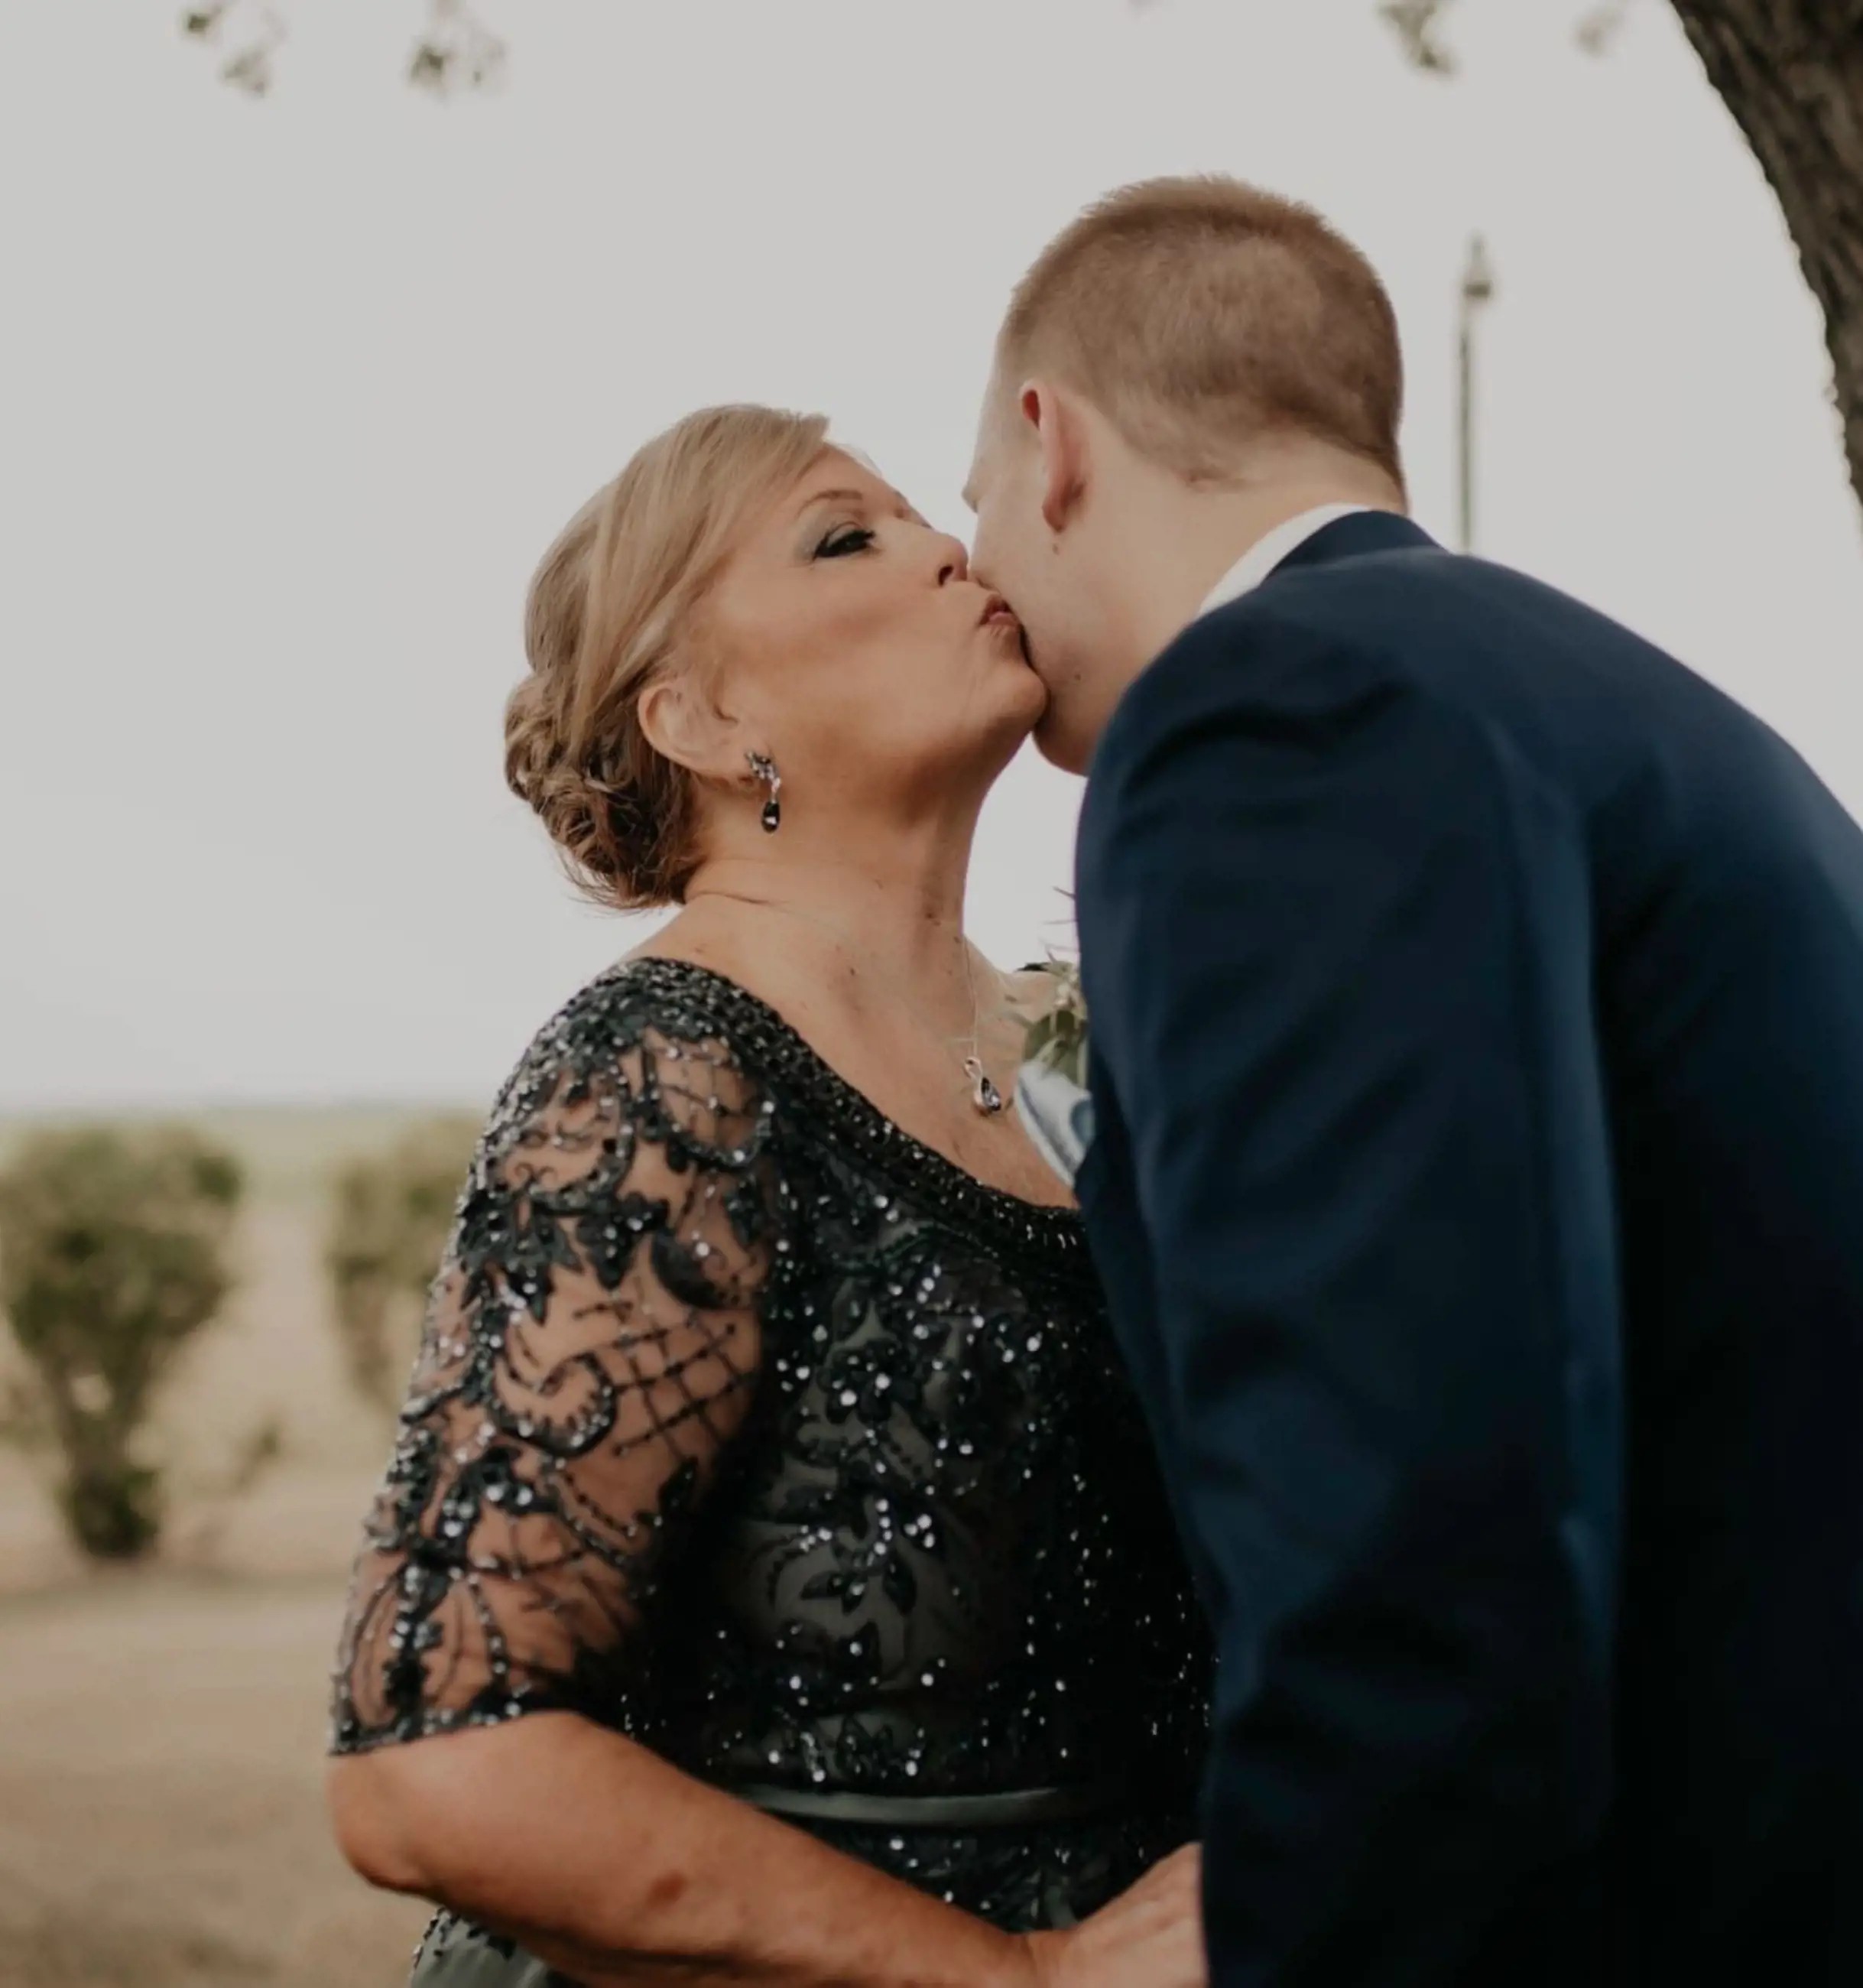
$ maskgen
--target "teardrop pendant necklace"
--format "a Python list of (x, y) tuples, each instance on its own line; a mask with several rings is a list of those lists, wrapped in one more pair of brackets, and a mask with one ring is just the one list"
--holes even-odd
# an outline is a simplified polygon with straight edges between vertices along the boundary
[(967, 983), (970, 996), (971, 1016), (970, 1053), (964, 1059), (963, 1067), (971, 1086), (971, 1100), (974, 1109), (982, 1116), (991, 1117), (1001, 1113), (1005, 1102), (990, 1075), (980, 1055), (980, 1017), (970, 947), (967, 941), (964, 950)]

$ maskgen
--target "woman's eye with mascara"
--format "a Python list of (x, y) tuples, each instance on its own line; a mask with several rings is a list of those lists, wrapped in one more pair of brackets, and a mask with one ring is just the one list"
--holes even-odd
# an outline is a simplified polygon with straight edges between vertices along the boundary
[(816, 557), (820, 558), (839, 557), (866, 550), (872, 546), (876, 536), (872, 530), (863, 528), (839, 528), (825, 536), (816, 549)]

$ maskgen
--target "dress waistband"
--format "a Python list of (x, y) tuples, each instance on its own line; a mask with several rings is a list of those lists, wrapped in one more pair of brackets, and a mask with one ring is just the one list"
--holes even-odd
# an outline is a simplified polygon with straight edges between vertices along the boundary
[(965, 1830), (1081, 1819), (1149, 1805), (1127, 1782), (1105, 1782), (967, 1794), (882, 1795), (850, 1790), (798, 1790), (757, 1783), (727, 1785), (721, 1790), (771, 1814), (796, 1819), (890, 1827)]

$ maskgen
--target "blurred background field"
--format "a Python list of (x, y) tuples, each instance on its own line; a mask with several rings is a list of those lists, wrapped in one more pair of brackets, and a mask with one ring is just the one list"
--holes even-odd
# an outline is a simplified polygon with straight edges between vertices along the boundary
[[(347, 1378), (322, 1254), (332, 1180), (346, 1161), (388, 1149), (427, 1114), (381, 1108), (206, 1112), (191, 1121), (241, 1159), (248, 1179), (233, 1245), (238, 1280), (222, 1315), (186, 1349), (162, 1391), (149, 1436), (172, 1493), (164, 1541), (149, 1565), (91, 1571), (65, 1536), (46, 1483), (54, 1459), (0, 1445), (0, 1980), (8, 1988), (208, 1988), (247, 1983), (285, 1988), (370, 1988), (399, 1980), (426, 1915), (420, 1903), (373, 1895), (343, 1866), (324, 1827), (320, 1799), (324, 1686), (339, 1625), (348, 1558), (390, 1439), (390, 1418), (362, 1398)], [(238, 1497), (224, 1491), (251, 1429), (275, 1415), (280, 1453)], [(0, 1167), (23, 1129), (0, 1125)]]

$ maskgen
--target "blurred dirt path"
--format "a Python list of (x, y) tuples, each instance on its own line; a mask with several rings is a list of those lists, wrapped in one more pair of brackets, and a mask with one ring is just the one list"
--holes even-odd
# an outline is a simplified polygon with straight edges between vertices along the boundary
[(344, 1867), (329, 1840), (321, 1804), (324, 1689), (342, 1605), (342, 1587), (329, 1579), (252, 1581), (157, 1572), (95, 1578), (72, 1587), (0, 1601), (0, 1982), (19, 1988), (398, 1988), (427, 1913), (420, 1903), (373, 1894)]

